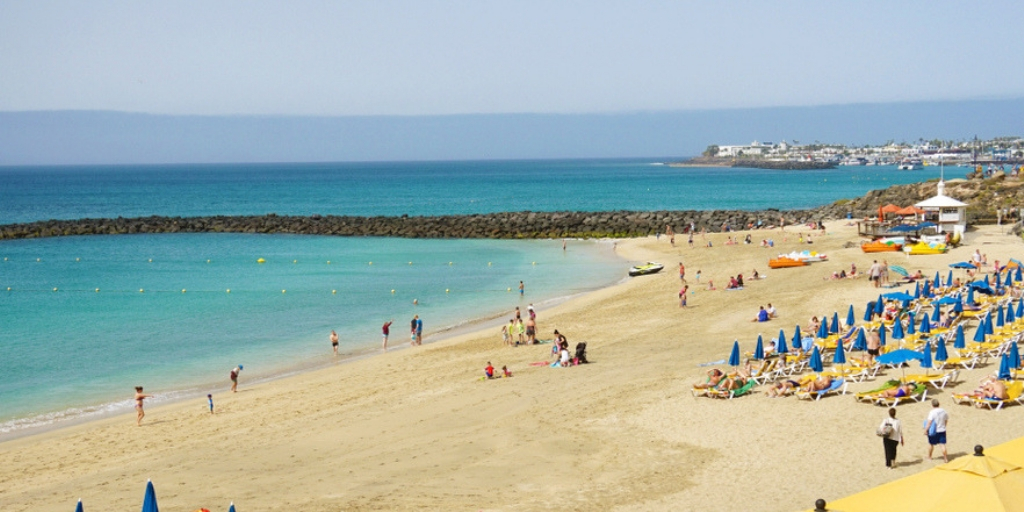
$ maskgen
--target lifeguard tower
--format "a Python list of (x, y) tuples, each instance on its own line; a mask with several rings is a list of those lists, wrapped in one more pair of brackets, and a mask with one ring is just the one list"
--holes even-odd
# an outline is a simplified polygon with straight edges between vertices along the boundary
[(962, 236), (966, 229), (967, 215), (966, 211), (968, 204), (959, 201), (945, 195), (945, 185), (941, 178), (937, 185), (937, 192), (936, 196), (916, 204), (915, 206), (925, 211), (923, 215), (925, 221), (930, 221), (937, 225), (936, 230), (940, 233), (949, 233)]

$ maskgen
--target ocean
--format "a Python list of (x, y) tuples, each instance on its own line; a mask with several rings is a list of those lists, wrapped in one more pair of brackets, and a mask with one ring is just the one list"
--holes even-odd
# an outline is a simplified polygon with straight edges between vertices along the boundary
[[(565, 252), (560, 241), (446, 240), (226, 234), (166, 234), (52, 238), (0, 241), (0, 438), (129, 410), (134, 385), (143, 385), (161, 401), (226, 390), (228, 370), (241, 363), (243, 384), (335, 364), (328, 337), (332, 328), (340, 334), (342, 359), (379, 353), (381, 323), (393, 318), (391, 347), (408, 346), (409, 321), (414, 313), (423, 317), (428, 342), (462, 326), (507, 315), (532, 303), (540, 309), (557, 300), (622, 280), (629, 263), (618, 260), (608, 242), (571, 240)], [(278, 214), (415, 215), (464, 214), (510, 211), (806, 208), (863, 194), (869, 190), (938, 177), (938, 168), (903, 173), (887, 166), (814, 171), (672, 168), (653, 160), (531, 161), (143, 166), (0, 167), (0, 224), (59, 218)], [(968, 169), (951, 168), (946, 177), (963, 177)], [(516, 292), (520, 279), (526, 284), (525, 297)]]

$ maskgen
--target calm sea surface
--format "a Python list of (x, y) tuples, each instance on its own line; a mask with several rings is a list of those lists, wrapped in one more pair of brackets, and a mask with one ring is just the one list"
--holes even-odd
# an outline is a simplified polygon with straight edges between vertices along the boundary
[[(623, 276), (626, 265), (613, 255), (608, 244), (575, 240), (564, 253), (558, 241), (429, 240), (211, 234), (74, 237), (0, 242), (0, 436), (111, 412), (130, 411), (132, 387), (141, 384), (164, 400), (224, 389), (229, 369), (243, 363), (243, 382), (331, 364), (329, 331), (338, 330), (344, 355), (372, 354), (380, 345), (380, 324), (393, 317), (392, 345), (407, 345), (409, 318), (419, 313), (430, 336), (469, 322), (506, 314), (514, 307), (539, 304), (613, 283)], [(0, 224), (58, 218), (266, 214), (434, 215), (508, 211), (805, 208), (864, 194), (868, 190), (938, 177), (938, 168), (902, 173), (888, 166), (818, 171), (671, 168), (652, 161), (579, 161), (468, 162), (0, 168)], [(520, 279), (526, 283), (526, 298), (514, 292)], [(947, 169), (946, 177), (963, 177), (965, 169)]]

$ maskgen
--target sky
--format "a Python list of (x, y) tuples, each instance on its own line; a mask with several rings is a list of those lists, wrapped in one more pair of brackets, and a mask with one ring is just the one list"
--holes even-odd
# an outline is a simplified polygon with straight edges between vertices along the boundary
[(0, 111), (97, 110), (171, 115), (404, 116), (471, 114), (573, 114), (649, 112), (899, 102), (1024, 98), (1024, 10), (1017, 2), (873, 1), (841, 2), (781, 1), (453, 1), (183, 1), (179, 2), (35, 0), (0, 2)]

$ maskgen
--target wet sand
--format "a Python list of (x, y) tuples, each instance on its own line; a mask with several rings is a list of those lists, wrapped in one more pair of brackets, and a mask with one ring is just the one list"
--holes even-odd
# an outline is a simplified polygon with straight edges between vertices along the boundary
[[(812, 315), (844, 313), (852, 302), (859, 322), (865, 303), (879, 295), (866, 278), (835, 281), (822, 279), (853, 262), (864, 272), (875, 257), (931, 275), (980, 248), (990, 261), (1022, 256), (1024, 243), (992, 226), (970, 233), (965, 246), (939, 256), (869, 255), (843, 245), (857, 240), (855, 228), (833, 220), (825, 237), (813, 235), (814, 245), (797, 245), (797, 228), (752, 232), (753, 245), (723, 245), (728, 234), (708, 235), (715, 247), (688, 247), (682, 235), (673, 249), (665, 237), (619, 241), (618, 254), (634, 262), (659, 261), (667, 266), (660, 274), (641, 277), (538, 311), (539, 337), (546, 340), (556, 327), (574, 344), (586, 340), (592, 364), (564, 370), (529, 364), (550, 360), (550, 345), (510, 348), (503, 346), (499, 327), (271, 382), (248, 386), (243, 377), (237, 394), (214, 393), (218, 414), (209, 415), (205, 398), (148, 409), (143, 427), (135, 427), (134, 412), (0, 444), (0, 510), (69, 510), (80, 496), (87, 509), (129, 509), (140, 506), (147, 477), (154, 481), (161, 507), (168, 510), (225, 509), (231, 500), (244, 510), (695, 510), (699, 509), (792, 510), (808, 508), (818, 496), (833, 500), (941, 463), (923, 459), (927, 442), (918, 427), (929, 409), (926, 403), (899, 407), (908, 438), (895, 471), (885, 471), (881, 443), (873, 432), (886, 411), (843, 395), (816, 402), (767, 398), (760, 392), (728, 402), (690, 396), (690, 384), (704, 378), (700, 363), (725, 359), (735, 338), (749, 351), (760, 332), (770, 339), (781, 327), (791, 336), (795, 323), (805, 327)], [(992, 412), (952, 405), (949, 389), (935, 393), (950, 413), (950, 453), (966, 455), (974, 444), (993, 445), (1021, 436), (1024, 407)], [(801, 248), (829, 253), (829, 261), (795, 269), (767, 270), (767, 258)], [(769, 276), (738, 291), (723, 291), (728, 276), (755, 269)], [(678, 261), (685, 262), (692, 293), (687, 309), (678, 307)], [(487, 362), (513, 369), (512, 379), (480, 380)], [(760, 305), (770, 302), (779, 310), (779, 318), (765, 324), (750, 323)], [(996, 370), (991, 366), (963, 374), (955, 391), (970, 390), (982, 375)], [(882, 379), (850, 386), (852, 392), (876, 387)], [(776, 248), (763, 250), (756, 242), (771, 236)], [(529, 296), (509, 303), (525, 309)], [(720, 290), (704, 289), (711, 278)], [(701, 269), (703, 286), (693, 279)]]

